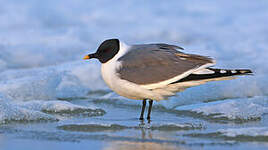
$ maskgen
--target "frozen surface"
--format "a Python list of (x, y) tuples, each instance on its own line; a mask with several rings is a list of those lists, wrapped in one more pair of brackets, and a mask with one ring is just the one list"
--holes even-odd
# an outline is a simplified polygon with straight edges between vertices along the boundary
[(78, 105), (63, 101), (39, 101), (19, 102), (19, 103), (9, 99), (1, 95), (0, 96), (0, 124), (5, 123), (12, 121), (20, 121), (24, 122), (31, 121), (56, 121), (63, 118), (63, 117), (51, 115), (54, 113), (65, 114), (80, 114), (84, 116), (99, 116), (104, 115), (105, 111), (93, 106), (88, 106), (86, 107)]
[(88, 111), (93, 111), (100, 108), (98, 108), (93, 106), (89, 106), (85, 107), (83, 106), (77, 105), (64, 101), (28, 101), (30, 102), (25, 102), (18, 104), (21, 106), (28, 109), (40, 111), (46, 112), (57, 113), (63, 112), (67, 112), (71, 113), (77, 111), (75, 110)]
[(95, 132), (108, 130), (113, 131), (119, 130), (134, 129), (145, 129), (163, 131), (174, 131), (187, 130), (202, 129), (202, 125), (198, 124), (189, 124), (191, 123), (185, 124), (172, 123), (150, 124), (142, 123), (137, 126), (132, 126), (116, 124), (111, 124), (105, 123), (107, 124), (102, 123), (94, 122), (96, 123), (77, 124), (71, 124), (61, 125), (57, 127), (59, 129), (69, 131), (89, 132)]
[(222, 129), (218, 130), (222, 135), (230, 137), (245, 136), (257, 137), (258, 136), (263, 136), (267, 137), (268, 135), (268, 128), (266, 127), (247, 127), (249, 128), (244, 128)]
[(267, 114), (268, 112), (268, 98), (266, 97), (253, 97), (255, 98), (239, 99), (233, 99), (214, 102), (212, 102), (197, 104), (182, 106), (177, 107), (176, 110), (183, 111), (188, 111), (202, 114), (211, 118), (217, 119), (218, 118), (226, 118), (232, 120), (253, 120), (260, 119), (263, 114)]
[[(71, 63), (68, 63), (56, 66), (45, 67), (41, 68), (27, 69), (22, 69), (10, 70), (0, 73), (0, 93), (1, 93), (12, 98), (12, 99), (21, 100), (48, 99), (63, 98), (81, 97), (86, 96), (88, 91), (92, 90), (96, 90), (100, 88), (105, 89), (105, 86), (100, 76), (98, 67), (92, 64), (88, 64), (84, 62), (75, 62)], [(94, 73), (91, 73), (91, 70), (94, 70)]]
[(0, 124), (2, 124), (11, 121), (31, 121), (50, 120), (57, 120), (57, 118), (52, 116), (53, 115), (46, 114), (42, 112), (24, 108), (18, 105), (13, 103), (8, 99), (0, 95)]
[[(82, 62), (83, 55), (95, 51), (99, 43), (105, 39), (117, 37), (130, 44), (160, 42), (175, 44), (185, 47), (186, 51), (210, 56), (217, 59), (218, 67), (233, 68), (250, 68), (254, 71), (255, 76), (232, 81), (227, 81), (205, 85), (187, 90), (176, 97), (171, 98), (170, 102), (162, 102), (166, 106), (170, 107), (188, 104), (199, 103), (206, 99), (212, 100), (242, 97), (268, 95), (268, 91), (266, 87), (268, 80), (266, 76), (268, 69), (265, 64), (268, 56), (266, 45), (267, 36), (266, 31), (267, 17), (266, 0), (255, 3), (248, 0), (242, 2), (224, 1), (213, 2), (209, 1), (200, 2), (187, 0), (178, 2), (174, 0), (167, 3), (158, 0), (154, 5), (146, 1), (142, 6), (136, 7), (141, 1), (130, 2), (118, 1), (112, 3), (106, 0), (101, 2), (97, 1), (87, 2), (82, 0), (74, 2), (68, 0), (63, 4), (59, 2), (49, 1), (38, 3), (31, 1), (7, 1), (0, 8), (0, 17), (2, 21), (0, 25), (2, 30), (0, 38), (0, 81), (5, 81), (4, 85), (1, 84), (0, 92), (13, 98), (22, 100), (84, 97), (88, 90), (107, 89), (100, 77), (100, 67), (96, 61)], [(129, 15), (120, 15), (127, 11)], [(115, 22), (112, 18), (117, 18)]]

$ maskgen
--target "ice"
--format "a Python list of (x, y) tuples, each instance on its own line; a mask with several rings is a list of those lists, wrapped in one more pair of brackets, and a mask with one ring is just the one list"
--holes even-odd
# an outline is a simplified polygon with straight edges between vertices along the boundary
[(88, 110), (93, 111), (99, 108), (91, 106), (86, 106), (88, 107), (76, 105), (65, 101), (38, 101), (36, 100), (34, 101), (25, 102), (18, 104), (24, 108), (32, 110), (40, 111), (45, 112), (59, 113), (60, 112), (67, 112), (71, 113), (77, 110), (82, 110), (86, 111)]
[(99, 124), (95, 123), (88, 123), (86, 124), (71, 124), (61, 125), (57, 127), (59, 129), (68, 131), (72, 131), (89, 132), (97, 132), (109, 130), (114, 131), (118, 130), (122, 130), (132, 128), (130, 127), (117, 124), (111, 124), (97, 123)]
[[(254, 3), (248, 0), (244, 2), (222, 1), (212, 2), (206, 0), (198, 3), (187, 0), (182, 0), (178, 6), (176, 1), (171, 1), (167, 4), (158, 0), (154, 5), (146, 2), (141, 7), (136, 7), (139, 2), (131, 2), (117, 1), (112, 3), (108, 1), (93, 1), (89, 3), (79, 0), (75, 2), (69, 1), (63, 3), (51, 1), (42, 2), (42, 4), (24, 0), (19, 2), (8, 1), (0, 7), (0, 15), (1, 21), (0, 26), (2, 30), (0, 39), (0, 81), (13, 80), (7, 82), (4, 86), (10, 93), (3, 91), (6, 95), (10, 95), (15, 99), (52, 99), (56, 97), (64, 98), (77, 97), (84, 97), (89, 90), (107, 89), (100, 78), (100, 65), (95, 61), (87, 63), (78, 62), (84, 55), (94, 51), (103, 40), (109, 38), (119, 38), (130, 44), (142, 43), (165, 42), (172, 44), (177, 44), (185, 47), (186, 52), (196, 53), (210, 56), (217, 59), (217, 66), (227, 68), (250, 68), (254, 71), (255, 76), (232, 81), (225, 81), (188, 89), (167, 101), (160, 103), (169, 108), (180, 105), (193, 104), (211, 100), (268, 95), (266, 75), (268, 71), (267, 65), (263, 65), (267, 60), (267, 40), (266, 32), (267, 16), (266, 1)], [(34, 83), (43, 79), (49, 83)], [(30, 85), (40, 88), (34, 90)], [(28, 90), (23, 90), (24, 85)], [(126, 12), (128, 15), (120, 15)], [(116, 21), (110, 18), (117, 18)], [(18, 81), (18, 85), (14, 84)]]
[[(267, 50), (267, 1), (255, 3), (249, 0), (243, 1), (239, 0), (234, 2), (230, 0), (213, 2), (206, 0), (200, 2), (188, 0), (177, 1), (173, 0), (168, 3), (157, 0), (153, 5), (147, 1), (138, 8), (139, 1), (94, 1), (86, 2), (82, 0), (75, 1), (57, 2), (49, 0), (39, 3), (23, 0), (21, 1), (6, 1), (4, 5), (0, 5), (0, 26), (1, 30), (0, 41), (0, 93), (5, 96), (15, 101), (51, 100), (60, 99), (91, 98), (103, 100), (102, 102), (130, 105), (140, 105), (141, 101), (128, 100), (113, 93), (94, 95), (87, 94), (98, 90), (107, 91), (108, 87), (104, 84), (100, 74), (100, 63), (95, 60), (87, 61), (81, 60), (84, 55), (95, 51), (99, 43), (108, 38), (119, 38), (129, 44), (150, 43), (160, 42), (164, 43), (177, 44), (185, 48), (185, 52), (194, 53), (211, 56), (217, 60), (217, 67), (230, 68), (251, 68), (256, 75), (229, 81), (214, 82), (188, 89), (165, 101), (154, 103), (154, 106), (160, 105), (167, 109), (192, 108), (188, 110), (205, 115), (223, 113), (213, 117), (226, 117), (230, 119), (242, 118), (243, 119), (258, 118), (267, 111), (266, 104), (253, 102), (248, 96), (258, 100), (268, 96), (268, 80), (267, 76), (268, 70), (267, 59), (268, 55)], [(230, 113), (224, 110), (227, 106), (235, 108)], [(209, 101), (223, 101), (218, 103)], [(213, 105), (220, 106), (219, 108), (213, 107)], [(250, 109), (259, 109), (254, 112)], [(241, 114), (237, 109), (241, 110)]]
[(137, 126), (128, 126), (119, 124), (109, 123), (101, 123), (96, 122), (92, 123), (86, 123), (80, 124), (82, 123), (74, 124), (66, 124), (58, 126), (58, 129), (60, 129), (68, 131), (73, 131), (92, 132), (110, 130), (115, 130), (134, 129), (147, 129), (163, 131), (170, 131), (189, 130), (200, 129), (203, 127), (200, 125), (190, 124), (184, 123), (186, 124), (169, 123), (155, 124), (140, 124)]
[(27, 109), (20, 106), (14, 103), (10, 100), (0, 94), (0, 124), (6, 123), (10, 121), (30, 121), (49, 120), (57, 120), (57, 118), (51, 115), (38, 111)]
[(9, 99), (0, 94), (0, 124), (12, 121), (27, 121), (54, 120), (54, 121), (63, 119), (62, 117), (52, 115), (55, 113), (62, 115), (60, 114), (73, 114), (71, 115), (79, 114), (90, 117), (93, 116), (98, 116), (102, 115), (106, 112), (105, 111), (96, 107), (92, 106), (82, 106), (73, 104), (69, 102), (63, 101), (42, 101), (34, 100), (26, 102), (17, 102)]
[(85, 97), (90, 90), (96, 90), (101, 88), (103, 89), (107, 88), (101, 79), (100, 72), (96, 65), (91, 64), (87, 62), (73, 62), (56, 66), (28, 69), (24, 69), (10, 70), (0, 73), (0, 92), (16, 100), (28, 100), (43, 99), (47, 100), (49, 99), (64, 98), (81, 97)]
[(229, 127), (221, 129), (218, 129), (213, 132), (207, 132), (193, 133), (187, 134), (184, 136), (189, 136), (197, 138), (198, 137), (200, 138), (220, 139), (222, 140), (232, 142), (230, 141), (237, 142), (254, 142), (256, 145), (256, 142), (267, 142), (268, 140), (268, 128), (265, 126), (257, 126), (255, 127), (249, 126), (245, 127), (235, 128), (236, 127), (229, 128)]
[(6, 81), (0, 82), (0, 92), (5, 94), (5, 95), (10, 97), (13, 99), (22, 100), (43, 99), (52, 99), (56, 97), (56, 90), (55, 90), (61, 79), (60, 76), (55, 75), (51, 74), (48, 73), (43, 75), (35, 76), (24, 77)]
[(204, 127), (200, 124), (196, 124), (184, 123), (185, 124), (179, 123), (181, 124), (175, 123), (170, 123), (166, 122), (168, 123), (157, 124), (153, 124), (149, 126), (150, 129), (155, 130), (169, 131), (184, 130), (188, 130), (201, 129)]
[(222, 118), (226, 118), (230, 120), (252, 120), (261, 119), (261, 115), (268, 113), (268, 97), (252, 97), (254, 98), (250, 98), (244, 99), (246, 98), (236, 99), (232, 99), (214, 102), (196, 104), (183, 106), (176, 107), (176, 110), (183, 111), (188, 111), (193, 112), (207, 116), (213, 119)]
[[(26, 0), (0, 0), (0, 112), (1, 140), (18, 149), (33, 149), (32, 144), (38, 142), (41, 148), (62, 146), (68, 149), (83, 145), (90, 146), (94, 149), (103, 147), (103, 140), (112, 143), (107, 145), (108, 149), (144, 148), (163, 149), (193, 148), (222, 149), (226, 148), (241, 149), (267, 149), (267, 133), (268, 69), (267, 61), (268, 57), (268, 8), (268, 1), (235, 0), (182, 0), (156, 1), (92, 0), (61, 1), (49, 0), (42, 1)], [(138, 117), (141, 107), (142, 101), (131, 100), (117, 95), (108, 88), (101, 78), (100, 63), (96, 60), (83, 61), (84, 55), (94, 52), (102, 41), (111, 38), (118, 38), (129, 44), (155, 43), (159, 42), (164, 43), (175, 44), (185, 48), (184, 52), (205, 55), (216, 59), (218, 68), (234, 69), (239, 68), (252, 69), (254, 76), (239, 77), (239, 79), (228, 81), (211, 82), (197, 87), (190, 88), (165, 101), (154, 102), (152, 113), (152, 121), (148, 129), (140, 128), (138, 119), (133, 117)], [(96, 115), (104, 115), (104, 108), (109, 114), (95, 118), (86, 118)], [(38, 121), (59, 121), (55, 123), (42, 123)], [(103, 109), (91, 106), (92, 102)], [(201, 125), (191, 124), (194, 122), (202, 122)], [(15, 121), (15, 124), (4, 124)], [(20, 121), (27, 124), (16, 124)], [(193, 137), (186, 136), (193, 133)]]
[[(108, 1), (93, 1), (89, 3), (79, 0), (75, 2), (69, 1), (63, 3), (51, 1), (42, 2), (42, 4), (38, 4), (32, 1), (24, 1), (19, 2), (7, 1), (1, 8), (2, 12), (0, 15), (1, 21), (0, 26), (3, 30), (0, 39), (0, 50), (6, 54), (0, 55), (0, 60), (6, 62), (8, 68), (35, 67), (76, 60), (81, 59), (83, 54), (95, 51), (99, 43), (106, 38), (118, 37), (129, 43), (158, 42), (165, 42), (182, 45), (194, 52), (212, 56), (218, 58), (219, 65), (225, 65), (225, 67), (235, 67), (237, 66), (255, 68), (258, 72), (262, 70), (260, 66), (267, 56), (266, 33), (265, 35), (267, 20), (267, 2), (263, 1), (258, 3), (253, 3), (248, 0), (242, 4), (240, 0), (235, 2), (229, 0), (213, 2), (207, 0), (197, 3), (192, 1), (184, 0), (180, 1), (180, 6), (177, 1), (171, 1), (167, 4), (158, 0), (154, 5), (147, 3), (139, 7), (135, 7), (140, 3), (135, 1), (131, 2), (117, 1), (112, 3)], [(238, 54), (240, 59), (235, 59)], [(232, 7), (229, 6), (230, 2), (232, 2)], [(110, 18), (117, 18), (116, 21)], [(120, 15), (126, 13), (128, 15)], [(69, 9), (73, 10), (71, 13)]]
[(5, 69), (6, 65), (6, 63), (0, 59), (0, 72), (1, 72)]
[(267, 137), (268, 135), (268, 128), (266, 127), (248, 127), (244, 128), (235, 128), (219, 129), (218, 132), (220, 132), (222, 135), (230, 137), (245, 136), (255, 137), (260, 136), (265, 137), (263, 136)]

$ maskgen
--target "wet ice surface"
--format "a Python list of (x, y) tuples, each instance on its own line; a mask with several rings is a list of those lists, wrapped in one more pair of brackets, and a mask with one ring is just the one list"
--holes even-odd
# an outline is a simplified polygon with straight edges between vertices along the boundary
[(25, 102), (21, 103), (21, 102), (17, 103), (3, 97), (0, 97), (0, 124), (4, 124), (9, 122), (16, 121), (26, 122), (31, 121), (39, 121), (43, 120), (45, 121), (49, 121), (51, 120), (56, 121), (60, 120), (60, 117), (54, 116), (51, 114), (58, 114), (62, 116), (67, 115), (71, 116), (80, 115), (85, 117), (98, 116), (105, 114), (105, 111), (96, 107), (88, 106), (87, 107), (73, 104), (68, 102), (62, 101), (33, 101)]
[[(232, 148), (243, 149), (247, 147), (254, 148), (257, 142), (258, 148), (266, 148), (267, 137), (267, 116), (264, 114), (260, 115), (260, 119), (246, 119), (240, 122), (233, 119), (238, 113), (234, 111), (228, 119), (228, 116), (233, 112), (229, 112), (224, 118), (220, 119), (212, 117), (207, 118), (197, 113), (190, 113), (187, 111), (181, 111), (176, 108), (172, 109), (168, 109), (160, 105), (156, 105), (153, 110), (151, 122), (143, 121), (138, 120), (140, 108), (140, 103), (133, 102), (129, 100), (119, 99), (114, 99), (115, 103), (104, 100), (87, 98), (89, 99), (69, 99), (68, 102), (64, 101), (29, 101), (17, 104), (21, 110), (26, 109), (48, 115), (56, 119), (52, 120), (47, 118), (32, 120), (24, 118), (22, 122), (17, 120), (11, 120), (2, 123), (0, 129), (0, 133), (3, 140), (3, 147), (14, 148), (21, 146), (25, 147), (32, 142), (42, 144), (48, 144), (55, 148), (59, 147), (63, 148), (69, 144), (69, 148), (74, 148), (79, 144), (86, 147), (93, 147), (103, 149), (116, 149), (119, 147), (134, 147), (140, 149), (143, 147), (161, 147), (158, 149), (175, 149), (179, 147), (185, 149), (200, 149), (200, 146), (208, 149), (218, 147), (222, 149), (227, 148)], [(214, 116), (213, 105), (208, 104), (203, 111), (208, 115)], [(225, 102), (217, 104), (218, 107), (225, 107), (229, 100), (224, 100)], [(82, 115), (88, 111), (97, 113), (97, 115)], [(261, 104), (261, 98), (265, 103), (265, 99), (258, 97), (253, 99), (257, 99), (256, 103)], [(237, 109), (237, 105), (228, 106), (228, 110)], [(219, 109), (216, 114), (222, 113), (224, 116), (226, 112)], [(39, 117), (39, 114), (32, 113), (31, 116)], [(11, 142), (18, 142), (12, 146)], [(248, 110), (251, 111), (251, 107), (247, 107)], [(245, 118), (247, 118), (249, 114), (245, 114)], [(7, 115), (13, 116), (12, 112)], [(95, 144), (90, 144), (93, 140)], [(242, 99), (237, 99), (238, 102)], [(26, 115), (29, 115), (26, 110)]]
[[(163, 1), (150, 2), (136, 1), (65, 1), (64, 3), (52, 1), (36, 2), (30, 1), (5, 1), (4, 5), (0, 5), (1, 30), (0, 41), (0, 149), (79, 149), (83, 148), (100, 149), (196, 149), (267, 149), (268, 135), (268, 94), (267, 35), (267, 1), (261, 1), (257, 3), (250, 0), (226, 1), (202, 1), (188, 0), (167, 2)], [(251, 68), (255, 75), (228, 81), (214, 82), (191, 88), (171, 98), (167, 101), (155, 102), (150, 123), (146, 121), (142, 122), (138, 120), (141, 105), (141, 101), (134, 101), (119, 96), (109, 90), (102, 80), (100, 74), (100, 64), (96, 61), (87, 62), (80, 60), (84, 55), (94, 51), (103, 39), (118, 37), (128, 43), (144, 43), (165, 42), (182, 46), (188, 52), (212, 56), (217, 59), (218, 67), (233, 68)]]
[(181, 111), (187, 111), (199, 114), (212, 119), (223, 119), (243, 121), (254, 120), (261, 119), (262, 115), (267, 114), (268, 114), (268, 97), (256, 97), (252, 98), (234, 99), (229, 100), (225, 100), (214, 102), (212, 102), (197, 104), (182, 106), (177, 107), (176, 110)]

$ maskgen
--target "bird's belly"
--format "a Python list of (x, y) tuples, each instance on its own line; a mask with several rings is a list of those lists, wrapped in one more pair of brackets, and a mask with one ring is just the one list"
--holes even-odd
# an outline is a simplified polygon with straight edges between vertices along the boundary
[(125, 80), (123, 80), (116, 74), (115, 69), (111, 68), (111, 65), (102, 65), (101, 71), (103, 79), (110, 89), (111, 89), (118, 94), (127, 98), (139, 100), (150, 98), (152, 97), (152, 93), (149, 91), (137, 85)]
[(113, 80), (115, 81), (111, 80), (105, 80), (104, 78), (104, 80), (109, 87), (115, 92), (118, 94), (127, 98), (139, 100), (146, 98), (143, 95), (143, 93), (139, 92), (135, 89), (131, 88), (131, 86), (128, 86), (123, 83), (121, 82), (123, 81)]
[(137, 91), (133, 86), (129, 85), (127, 81), (121, 79), (117, 76), (114, 68), (111, 67), (115, 65), (102, 65), (101, 71), (102, 75), (102, 77), (105, 82), (111, 90), (112, 90), (118, 94), (125, 97), (132, 99), (144, 99), (142, 95), (144, 94), (138, 92)]
[(145, 99), (144, 95), (141, 93), (134, 90), (121, 85), (116, 85), (118, 86), (115, 86), (112, 88), (111, 89), (118, 94), (124, 97), (131, 99), (140, 100)]

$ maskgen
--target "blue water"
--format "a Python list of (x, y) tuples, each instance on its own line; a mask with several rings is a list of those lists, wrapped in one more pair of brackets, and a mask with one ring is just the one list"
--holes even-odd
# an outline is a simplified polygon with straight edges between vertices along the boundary
[[(221, 0), (213, 1), (207, 0), (199, 1), (195, 0), (169, 1), (108, 1), (86, 0), (66, 1), (0, 0), (0, 132), (0, 149), (7, 150), (28, 149), (89, 149), (193, 149), (267, 149), (268, 135), (267, 121), (268, 105), (268, 80), (266, 76), (268, 69), (267, 61), (268, 55), (268, 32), (267, 28), (268, 20), (268, 2), (263, 0), (257, 2), (248, 0)], [(95, 59), (89, 62), (82, 60), (83, 56), (94, 51), (102, 41), (109, 38), (118, 38), (128, 44), (151, 43), (157, 42), (175, 44), (184, 47), (186, 52), (210, 56), (217, 60), (217, 67), (230, 68), (249, 68), (253, 70), (254, 76), (241, 77), (235, 80), (215, 82), (187, 89), (168, 100), (154, 103), (151, 122), (140, 122), (138, 118), (141, 107), (141, 101), (130, 100), (119, 96), (111, 91), (102, 80), (100, 73), (100, 64)]]

